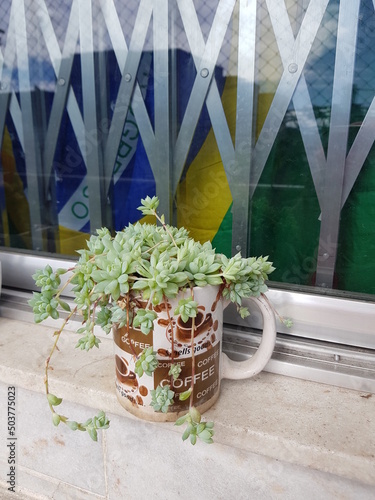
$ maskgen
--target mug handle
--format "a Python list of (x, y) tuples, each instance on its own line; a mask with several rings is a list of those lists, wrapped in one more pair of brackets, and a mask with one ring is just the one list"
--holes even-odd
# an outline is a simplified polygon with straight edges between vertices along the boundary
[(259, 347), (255, 353), (250, 359), (243, 361), (236, 361), (232, 360), (224, 353), (222, 353), (222, 378), (237, 380), (253, 377), (264, 369), (271, 357), (275, 346), (276, 338), (276, 325), (275, 316), (272, 308), (268, 301), (263, 294), (258, 297), (250, 297), (260, 309), (263, 317), (263, 330), (262, 339)]

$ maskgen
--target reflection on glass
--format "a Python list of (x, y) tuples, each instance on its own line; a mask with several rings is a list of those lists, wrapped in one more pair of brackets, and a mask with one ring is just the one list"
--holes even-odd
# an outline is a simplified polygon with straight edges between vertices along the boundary
[(370, 294), (375, 293), (375, 202), (373, 101), (375, 57), (372, 49), (375, 18), (372, 0), (298, 0), (258, 2), (191, 0), (161, 1), (156, 10), (149, 1), (122, 1), (76, 0), (30, 2), (3, 0), (0, 7), (0, 55), (1, 219), (0, 242), (3, 247), (72, 256), (94, 230), (104, 225), (117, 230), (140, 217), (136, 208), (143, 196), (158, 194), (171, 221), (186, 226), (197, 240), (211, 239), (217, 250), (229, 254), (238, 251), (250, 255), (270, 254), (277, 268), (272, 279), (284, 286), (305, 286)]

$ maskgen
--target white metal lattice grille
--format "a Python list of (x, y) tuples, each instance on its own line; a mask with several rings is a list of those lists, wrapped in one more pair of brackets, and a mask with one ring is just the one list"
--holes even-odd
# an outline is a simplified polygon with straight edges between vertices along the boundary
[[(249, 240), (249, 206), (284, 119), (292, 103), (321, 211), (321, 224), (316, 274), (316, 285), (332, 287), (337, 251), (341, 212), (375, 140), (375, 101), (373, 97), (349, 151), (347, 147), (358, 40), (370, 32), (362, 33), (359, 13), (361, 0), (328, 1), (230, 0), (211, 2), (187, 0), (143, 0), (123, 3), (112, 0), (64, 0), (57, 9), (54, 2), (43, 0), (3, 0), (1, 7), (3, 38), (0, 54), (0, 138), (3, 134), (7, 115), (11, 117), (25, 156), (33, 249), (46, 249), (41, 230), (47, 224), (56, 225), (54, 159), (64, 112), (68, 114), (87, 172), (80, 189), (88, 194), (89, 219), (92, 229), (108, 223), (107, 203), (112, 183), (116, 181), (116, 163), (125, 129), (128, 137), (140, 135), (155, 179), (157, 193), (163, 201), (162, 211), (171, 216), (172, 201), (181, 177), (202, 109), (206, 105), (233, 199), (232, 247), (247, 252)], [(334, 25), (335, 58), (330, 103), (328, 144), (325, 150), (305, 73), (307, 61), (318, 66), (320, 57), (316, 42), (321, 34), (323, 18), (331, 13)], [(252, 117), (256, 113), (259, 84), (262, 73), (257, 57), (267, 37), (273, 38), (279, 75), (274, 84), (274, 95), (258, 137)], [(180, 47), (192, 53), (196, 74), (181, 122), (175, 123), (173, 49)], [(232, 139), (215, 77), (215, 67), (219, 65), (230, 44), (232, 48), (231, 60), (237, 79), (235, 138)], [(109, 107), (106, 60), (104, 54), (113, 50), (121, 75), (113, 111)], [(142, 57), (146, 53), (152, 54), (153, 118), (146, 107), (143, 74), (149, 79), (150, 65), (140, 72)], [(80, 62), (82, 93), (82, 103), (78, 102), (72, 78), (72, 68), (78, 53)], [(39, 95), (44, 86), (54, 90), (50, 112), (46, 113)], [(38, 81), (35, 60), (50, 67), (49, 80)], [(366, 6), (375, 9), (375, 1)], [(64, 167), (74, 169), (74, 163)]]

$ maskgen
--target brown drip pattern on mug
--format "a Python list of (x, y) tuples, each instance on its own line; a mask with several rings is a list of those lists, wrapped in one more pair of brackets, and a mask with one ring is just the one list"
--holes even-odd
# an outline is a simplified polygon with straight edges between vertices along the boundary
[(217, 294), (216, 298), (211, 307), (211, 312), (214, 312), (216, 309), (217, 305), (219, 302), (222, 296), (222, 290), (220, 289)]

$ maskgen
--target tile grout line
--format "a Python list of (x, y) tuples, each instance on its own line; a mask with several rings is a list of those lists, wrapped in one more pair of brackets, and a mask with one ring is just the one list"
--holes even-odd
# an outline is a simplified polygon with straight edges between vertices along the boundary
[(104, 472), (105, 492), (105, 496), (106, 500), (109, 499), (108, 479), (107, 468), (107, 450), (108, 452), (106, 432), (102, 432), (102, 441), (103, 461)]

